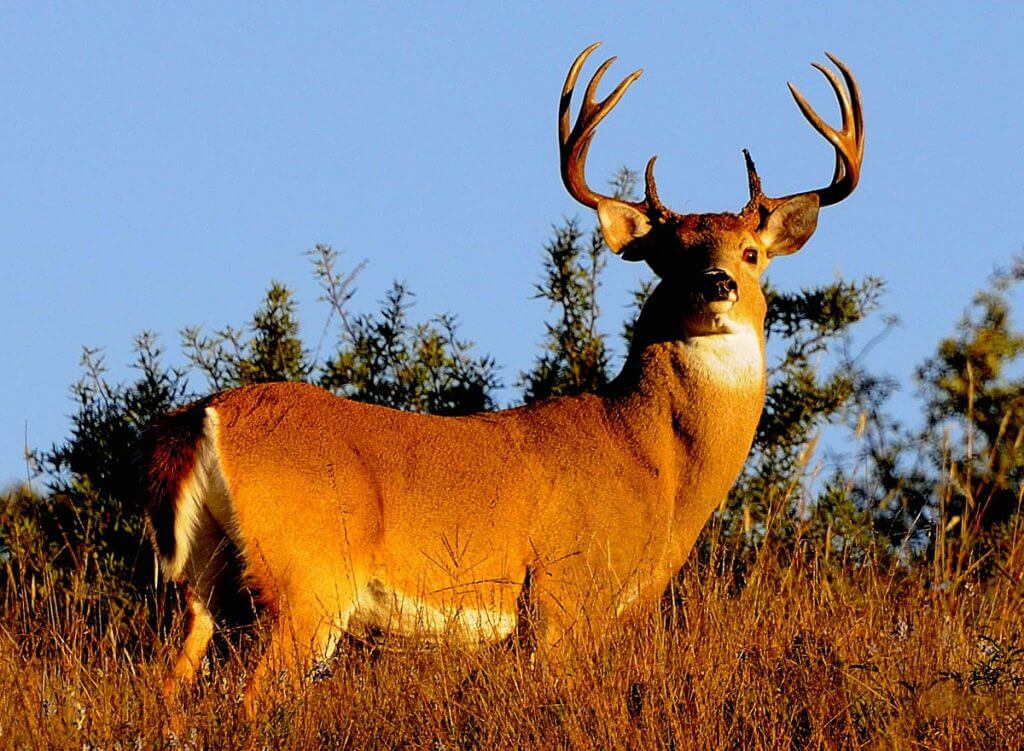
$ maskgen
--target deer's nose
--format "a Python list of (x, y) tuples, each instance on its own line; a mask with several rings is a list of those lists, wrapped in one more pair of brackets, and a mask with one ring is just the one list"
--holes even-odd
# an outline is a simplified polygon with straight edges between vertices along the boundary
[(713, 268), (706, 271), (701, 275), (698, 285), (698, 292), (706, 303), (725, 301), (735, 302), (738, 298), (738, 285), (734, 278), (725, 270), (718, 268)]

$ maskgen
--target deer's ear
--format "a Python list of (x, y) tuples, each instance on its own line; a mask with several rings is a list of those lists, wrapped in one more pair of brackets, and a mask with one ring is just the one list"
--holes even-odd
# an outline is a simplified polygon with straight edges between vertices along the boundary
[(760, 233), (760, 239), (770, 257), (795, 253), (804, 245), (816, 229), (818, 213), (820, 203), (817, 194), (802, 194), (790, 199), (779, 206), (769, 214)]
[(610, 249), (617, 254), (621, 254), (628, 260), (639, 260), (643, 255), (639, 249), (639, 243), (651, 231), (651, 224), (646, 214), (629, 204), (613, 199), (603, 199), (598, 202), (597, 211), (603, 236)]

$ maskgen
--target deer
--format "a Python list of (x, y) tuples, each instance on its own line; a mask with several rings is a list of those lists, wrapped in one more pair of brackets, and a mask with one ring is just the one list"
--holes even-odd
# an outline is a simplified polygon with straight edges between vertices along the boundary
[(750, 451), (765, 399), (765, 297), (759, 280), (772, 259), (797, 252), (815, 232), (820, 207), (838, 203), (855, 191), (863, 161), (864, 133), (860, 92), (849, 68), (829, 54), (843, 80), (829, 67), (815, 63), (839, 99), (842, 123), (838, 130), (825, 122), (790, 83), (791, 92), (803, 116), (835, 149), (835, 170), (828, 186), (781, 197), (765, 196), (750, 152), (744, 151), (750, 199), (738, 213), (676, 213), (661, 203), (654, 179), (655, 156), (646, 165), (643, 200), (633, 201), (601, 194), (589, 187), (585, 174), (587, 154), (598, 126), (642, 73), (635, 70), (599, 102), (595, 91), (615, 57), (601, 64), (587, 85), (576, 121), (570, 123), (570, 105), (581, 69), (599, 42), (581, 52), (568, 71), (558, 107), (560, 169), (565, 188), (576, 201), (595, 211), (604, 240), (614, 255), (647, 264), (660, 281), (641, 309), (621, 373), (600, 392), (550, 398), (525, 406), (461, 417), (415, 414), (344, 399), (307, 383), (269, 383), (226, 390), (164, 416), (147, 434), (144, 457), (145, 515), (163, 575), (186, 586), (188, 625), (184, 643), (163, 687), (168, 700), (193, 682), (223, 611), (243, 587), (254, 593), (269, 621), (264, 650), (246, 680), (245, 707), (252, 714), (270, 686), (283, 675), (297, 684), (318, 661), (329, 659), (344, 638), (443, 639), (469, 650), (512, 639), (528, 611), (536, 651), (542, 660), (557, 660), (570, 643), (600, 643), (617, 621), (646, 603), (657, 602), (686, 560), (704, 525), (732, 488)]

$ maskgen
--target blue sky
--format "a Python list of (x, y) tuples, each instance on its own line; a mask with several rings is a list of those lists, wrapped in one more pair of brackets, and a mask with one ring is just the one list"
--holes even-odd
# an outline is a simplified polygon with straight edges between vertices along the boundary
[[(228, 6), (6, 3), (0, 10), (0, 166), (0, 271), (5, 282), (0, 403), (0, 483), (24, 477), (23, 445), (45, 446), (65, 436), (82, 345), (103, 347), (115, 377), (126, 376), (132, 336), (145, 328), (157, 332), (177, 360), (178, 330), (191, 323), (213, 328), (246, 322), (272, 278), (296, 290), (308, 340), (316, 342), (327, 318), (303, 252), (319, 241), (335, 245), (352, 264), (368, 259), (354, 306), (370, 308), (393, 278), (405, 279), (418, 295), (418, 315), (450, 310), (461, 316), (463, 333), (499, 359), (506, 384), (534, 357), (546, 309), (530, 296), (551, 224), (581, 211), (566, 194), (558, 178), (554, 112), (565, 70), (577, 52), (596, 39), (621, 59), (607, 79), (643, 66), (645, 72), (597, 136), (588, 167), (593, 183), (622, 164), (640, 167), (657, 152), (661, 198), (678, 211), (737, 210), (746, 199), (741, 147), (750, 147), (770, 195), (818, 187), (831, 177), (832, 151), (803, 121), (784, 86), (790, 80), (833, 122), (837, 110), (826, 83), (808, 64), (834, 51), (856, 72), (864, 95), (867, 143), (862, 182), (854, 197), (823, 212), (817, 235), (800, 254), (775, 262), (769, 276), (782, 289), (874, 274), (887, 279), (886, 311), (901, 317), (902, 326), (873, 350), (868, 364), (905, 380), (956, 322), (974, 290), (1023, 246), (1024, 10), (1020, 4), (859, 4), (779, 3), (747, 6), (601, 3), (438, 4)], [(628, 293), (645, 270), (611, 258), (602, 298), (609, 332), (617, 333)], [(915, 408), (908, 389), (896, 409), (910, 416)]]

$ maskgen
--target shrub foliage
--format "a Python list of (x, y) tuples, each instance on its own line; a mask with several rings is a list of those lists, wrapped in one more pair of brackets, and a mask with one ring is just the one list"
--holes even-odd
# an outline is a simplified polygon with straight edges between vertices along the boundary
[[(941, 581), (959, 582), (967, 575), (996, 575), (994, 548), (1014, 544), (1005, 531), (1019, 512), (1024, 471), (1024, 380), (1019, 376), (1024, 336), (1011, 322), (1011, 291), (1024, 277), (1024, 257), (995, 275), (990, 286), (976, 295), (957, 329), (917, 371), (924, 416), (921, 428), (905, 428), (886, 414), (885, 405), (895, 386), (886, 376), (866, 372), (854, 328), (868, 319), (870, 333), (880, 336), (894, 323), (878, 314), (885, 284), (877, 277), (795, 291), (781, 291), (767, 284), (769, 380), (765, 409), (746, 470), (705, 534), (702, 551), (714, 541), (742, 571), (771, 535), (777, 551), (819, 550), (847, 563), (888, 557)], [(338, 252), (320, 244), (309, 253), (335, 332), (325, 354), (302, 338), (293, 292), (274, 281), (248, 323), (207, 333), (195, 326), (181, 331), (182, 367), (169, 365), (155, 335), (143, 332), (135, 341), (134, 377), (124, 383), (111, 382), (97, 349), (83, 353), (83, 377), (70, 389), (75, 406), (69, 436), (35, 455), (42, 489), (12, 488), (0, 497), (0, 550), (8, 563), (0, 572), (8, 583), (63, 587), (73, 574), (90, 571), (82, 584), (109, 611), (137, 608), (153, 585), (155, 571), (141, 521), (136, 459), (142, 431), (157, 416), (208, 392), (281, 379), (312, 382), (347, 398), (421, 412), (458, 415), (496, 408), (499, 383), (497, 363), (459, 335), (456, 316), (447, 311), (422, 320), (414, 319), (414, 294), (399, 281), (385, 291), (376, 311), (350, 310), (360, 265), (344, 271)], [(534, 364), (517, 378), (522, 402), (604, 388), (621, 358), (622, 347), (602, 332), (599, 296), (607, 252), (599, 231), (571, 217), (556, 226), (542, 253), (542, 277), (535, 290), (551, 311)], [(814, 449), (823, 429), (854, 449), (826, 465), (815, 458)], [(637, 176), (623, 168), (611, 182), (616, 195), (631, 195)], [(652, 288), (646, 282), (634, 293), (637, 310)], [(627, 347), (634, 318), (621, 324)]]

